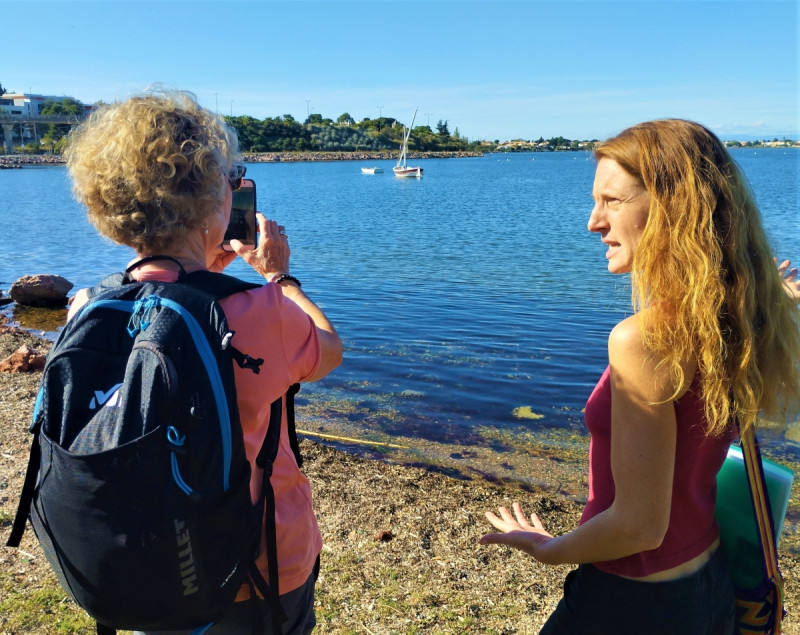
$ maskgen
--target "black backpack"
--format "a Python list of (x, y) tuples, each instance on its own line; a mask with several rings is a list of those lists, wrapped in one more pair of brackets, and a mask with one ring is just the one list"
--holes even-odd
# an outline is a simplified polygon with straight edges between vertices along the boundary
[[(250, 496), (250, 468), (245, 453), (234, 384), (233, 361), (258, 373), (263, 360), (255, 360), (236, 350), (218, 299), (259, 285), (206, 271), (180, 274), (178, 282), (135, 281), (129, 274), (141, 261), (124, 273), (110, 276), (89, 292), (90, 299), (65, 327), (49, 355), (37, 397), (31, 431), (34, 436), (25, 484), (8, 546), (19, 546), (28, 514), (41, 545), (64, 590), (96, 620), (98, 633), (113, 633), (115, 629), (150, 630), (204, 629), (227, 612), (245, 580), (272, 603), (273, 631), (278, 633), (285, 616), (280, 608), (275, 543), (274, 494), (269, 482), (280, 436), (281, 398), (272, 403), (270, 425), (256, 463), (265, 469), (261, 500), (253, 506)], [(255, 566), (265, 508), (270, 581), (269, 588)], [(294, 386), (287, 397), (287, 410), (293, 414)], [(253, 632), (263, 628), (254, 610)]]

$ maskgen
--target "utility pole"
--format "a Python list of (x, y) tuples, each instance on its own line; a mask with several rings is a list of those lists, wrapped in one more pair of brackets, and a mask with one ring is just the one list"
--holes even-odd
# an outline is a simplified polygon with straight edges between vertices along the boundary
[(307, 109), (307, 119), (310, 119), (310, 100), (308, 99), (306, 99)]
[(427, 125), (430, 129), (430, 117), (434, 114), (432, 113), (424, 113), (427, 118)]
[(382, 108), (385, 106), (377, 106), (378, 110), (379, 108), (379, 114), (378, 129), (379, 133), (381, 128)]
[(234, 101), (235, 100), (231, 100), (230, 103), (230, 115), (232, 118), (232, 105)]
[(219, 93), (215, 92), (215, 100), (216, 114), (220, 113), (219, 112), (218, 107), (218, 94)]

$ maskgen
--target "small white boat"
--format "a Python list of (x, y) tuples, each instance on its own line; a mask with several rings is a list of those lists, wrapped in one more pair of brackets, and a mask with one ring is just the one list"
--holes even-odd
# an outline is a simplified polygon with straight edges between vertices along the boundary
[(407, 130), (404, 128), (404, 135), (401, 153), (396, 166), (393, 168), (394, 176), (402, 178), (420, 178), (425, 173), (422, 167), (408, 167), (406, 161), (408, 142), (411, 131), (416, 115), (417, 111), (416, 108), (411, 124)]
[(362, 167), (361, 170), (362, 174), (381, 174), (385, 171), (382, 168), (378, 167)]
[(404, 168), (397, 166), (392, 169), (396, 177), (407, 178), (411, 177), (416, 178), (420, 178), (424, 173), (423, 168), (419, 167), (406, 167)]

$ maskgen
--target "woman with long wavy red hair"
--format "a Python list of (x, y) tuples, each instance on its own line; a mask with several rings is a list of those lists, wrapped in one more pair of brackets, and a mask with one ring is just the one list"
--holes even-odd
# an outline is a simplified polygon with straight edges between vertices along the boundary
[(564, 596), (540, 632), (545, 634), (678, 633), (684, 635), (734, 632), (734, 594), (714, 515), (716, 478), (735, 433), (736, 418), (743, 429), (756, 425), (758, 417), (795, 417), (800, 399), (800, 313), (797, 308), (797, 275), (785, 262), (777, 269), (754, 199), (741, 172), (719, 139), (700, 124), (675, 119), (641, 123), (600, 144), (595, 151), (597, 164), (588, 229), (601, 237), (611, 273), (631, 273), (634, 314), (615, 325), (608, 339), (608, 366), (586, 403), (585, 420), (590, 433), (589, 496), (578, 528), (554, 538), (534, 513), (528, 520), (519, 504), (486, 517), (500, 532), (482, 537), (482, 544), (501, 543), (521, 549), (544, 564), (579, 564), (567, 577)]

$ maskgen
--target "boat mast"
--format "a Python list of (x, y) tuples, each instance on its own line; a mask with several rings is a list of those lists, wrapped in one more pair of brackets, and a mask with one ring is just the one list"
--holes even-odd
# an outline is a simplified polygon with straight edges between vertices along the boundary
[(398, 158), (397, 166), (405, 168), (405, 160), (407, 143), (407, 139), (406, 130), (404, 126), (403, 131), (403, 142), (399, 159)]
[(418, 109), (418, 106), (415, 110), (414, 115), (413, 115), (411, 124), (409, 128), (409, 136), (411, 131), (411, 130), (413, 127), (413, 126)]
[(411, 124), (407, 130), (404, 125), (404, 131), (403, 144), (400, 156), (397, 165), (406, 168), (406, 158), (408, 141), (410, 136), (411, 130), (413, 126), (418, 109), (417, 107), (412, 118)]

